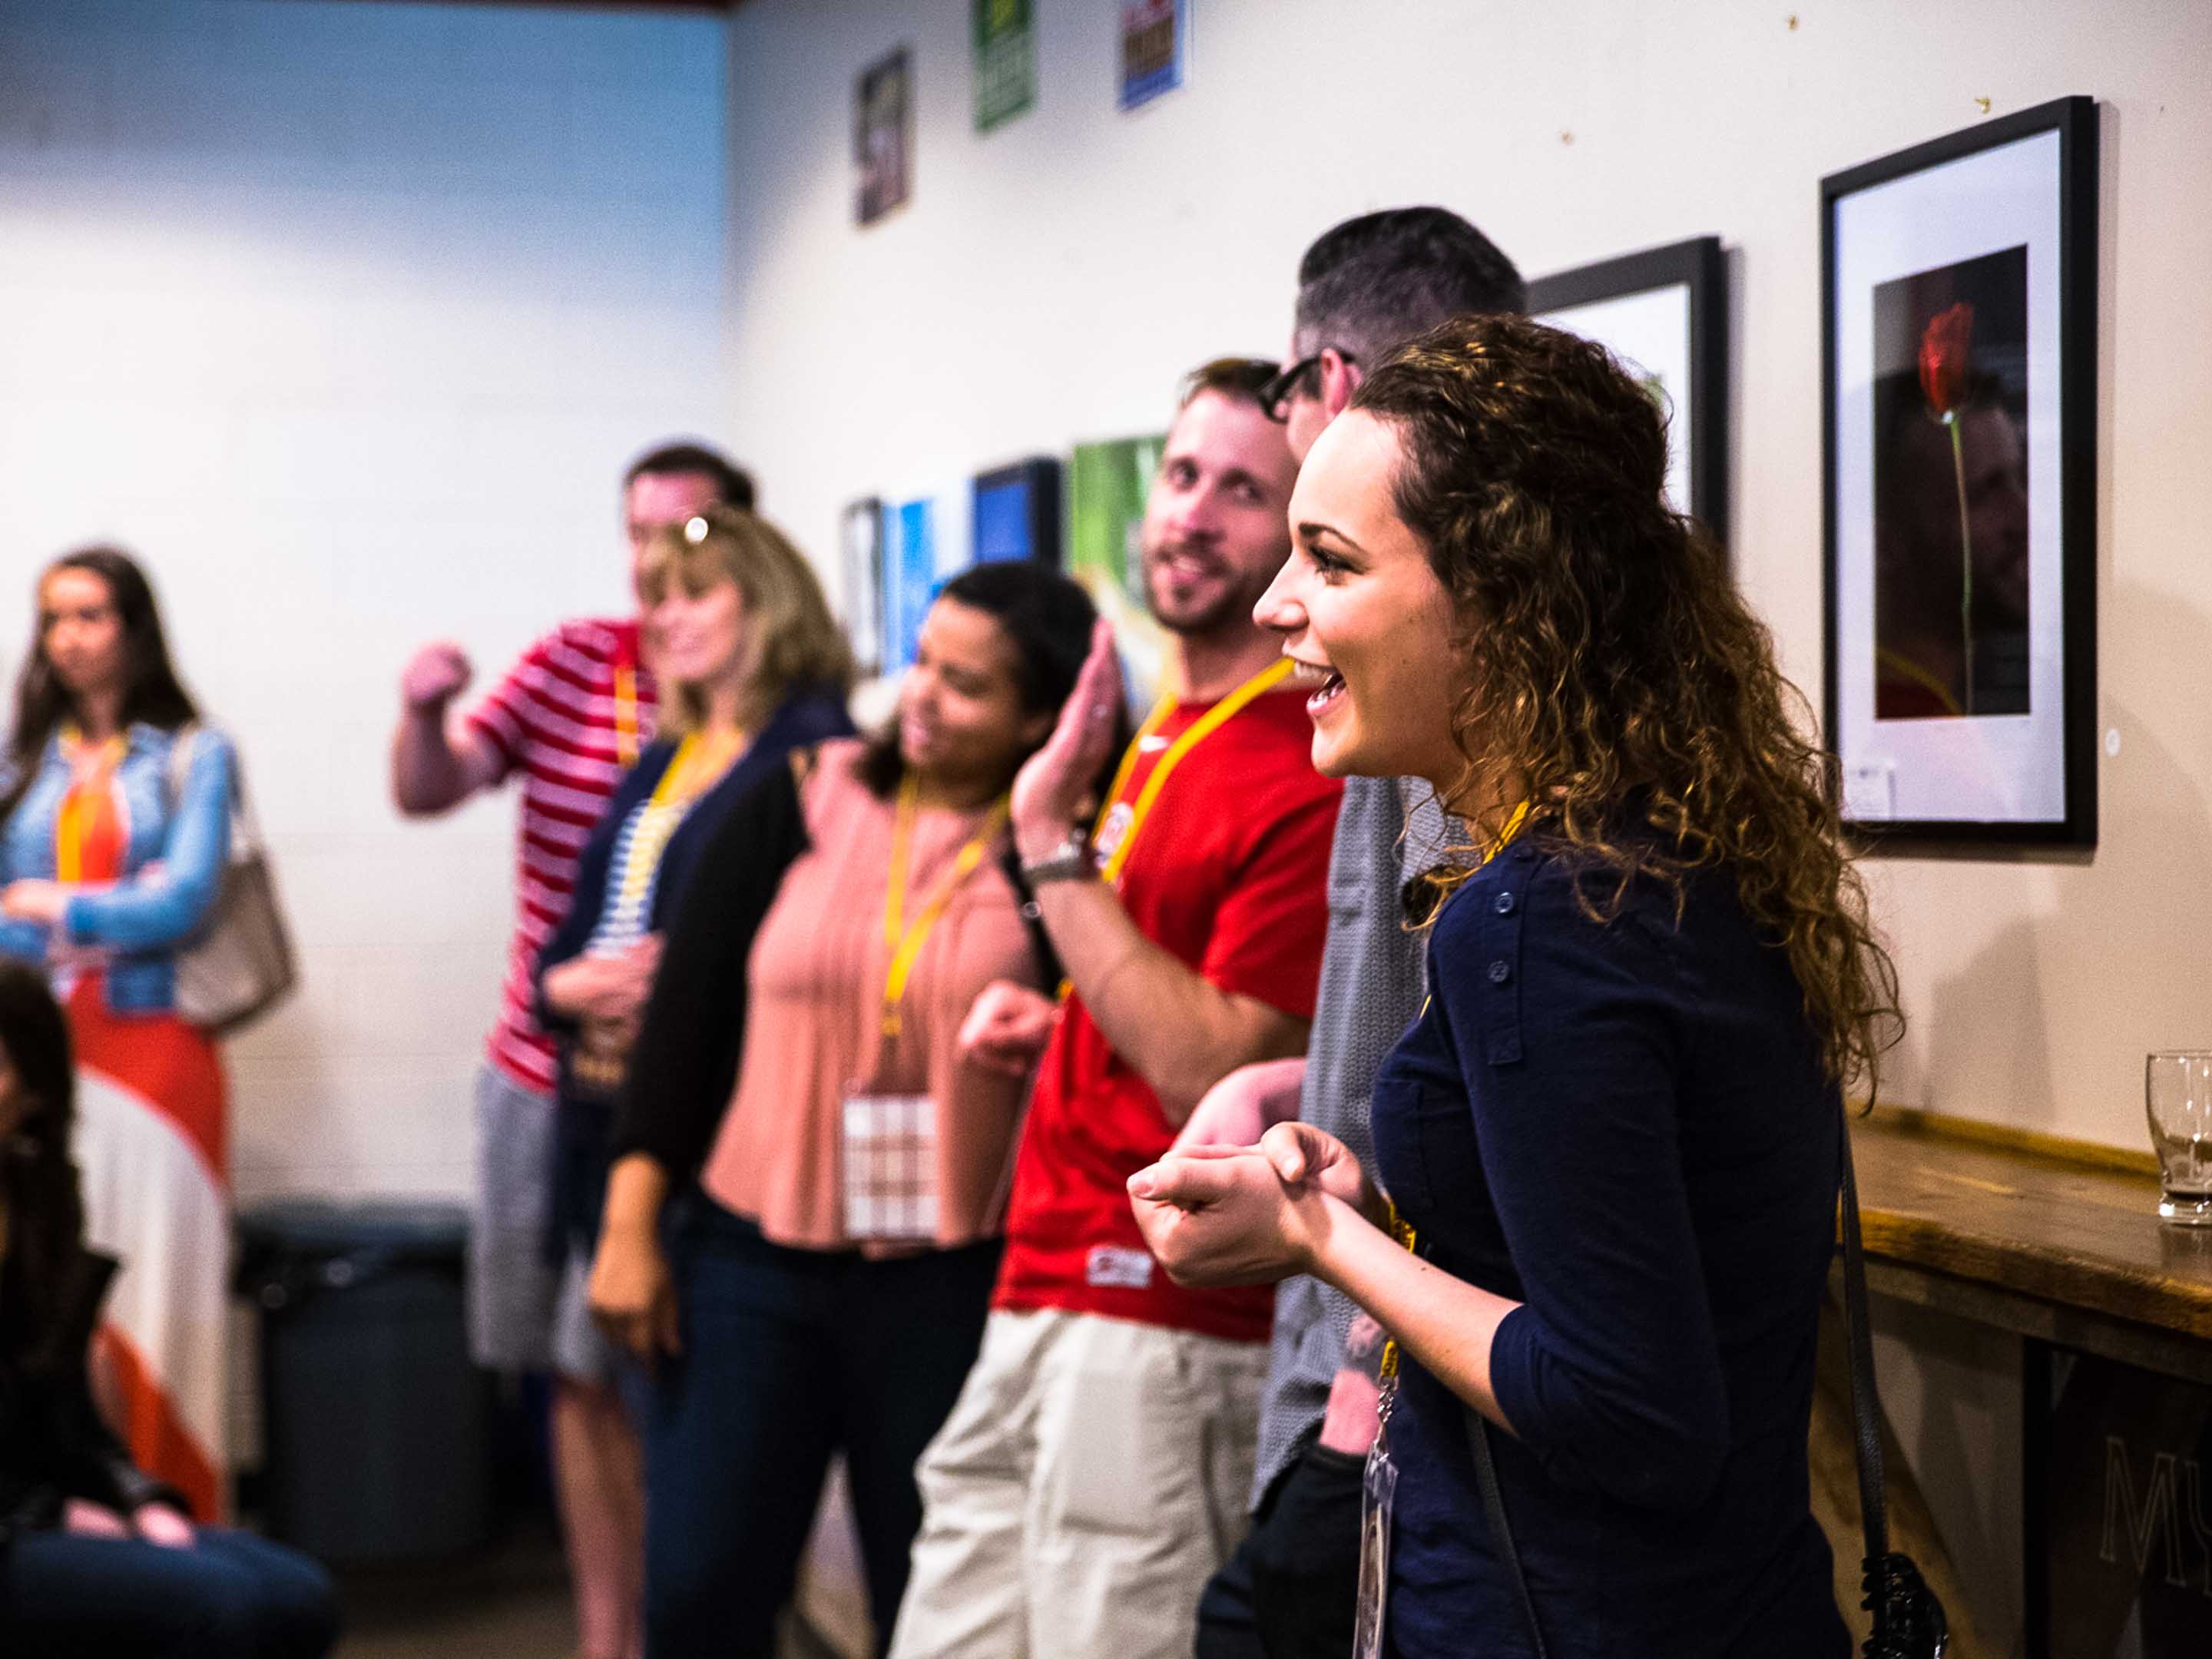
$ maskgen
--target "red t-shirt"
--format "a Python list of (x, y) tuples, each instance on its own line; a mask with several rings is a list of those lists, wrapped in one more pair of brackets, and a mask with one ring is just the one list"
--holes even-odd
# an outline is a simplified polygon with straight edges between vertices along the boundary
[(653, 733), (657, 700), (651, 676), (639, 665), (638, 626), (633, 620), (580, 620), (566, 623), (538, 641), (469, 714), (467, 726), (497, 752), (502, 779), (520, 770), (523, 778), (518, 831), (516, 917), (499, 1018), (488, 1040), (488, 1058), (514, 1082), (530, 1091), (550, 1095), (556, 1081), (555, 1046), (534, 1018), (534, 974), (538, 953), (569, 908), (577, 859), (626, 769)]
[[(1161, 790), (1121, 873), (1121, 899), (1140, 931), (1220, 990), (1252, 997), (1297, 1018), (1311, 1018), (1327, 922), (1327, 872), (1340, 786), (1314, 773), (1303, 693), (1274, 692), (1261, 696), (1186, 754)], [(1017, 1163), (1008, 1218), (1008, 1243), (994, 1305), (1009, 1310), (1059, 1308), (1241, 1340), (1266, 1340), (1275, 1297), (1273, 1286), (1194, 1290), (1174, 1285), (1145, 1248), (1124, 1185), (1128, 1176), (1165, 1153), (1175, 1134), (1150, 1085), (1115, 1054), (1079, 997), (1072, 999), (1042, 1060)], [(1212, 705), (1184, 702), (1158, 731), (1117, 799), (1133, 802), (1166, 747)]]

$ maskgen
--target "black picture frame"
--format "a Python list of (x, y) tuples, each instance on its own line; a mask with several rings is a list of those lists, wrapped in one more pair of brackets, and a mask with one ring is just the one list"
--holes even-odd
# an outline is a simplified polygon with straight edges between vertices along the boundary
[(884, 504), (880, 498), (870, 495), (848, 503), (840, 513), (840, 553), (843, 628), (858, 672), (871, 677), (880, 670), (884, 654)]
[[(1634, 361), (1634, 343), (1608, 337), (1605, 330), (1577, 327), (1572, 313), (1605, 302), (1680, 289), (1688, 342), (1686, 385), (1668, 389), (1671, 404), (1670, 441), (1686, 440), (1687, 491), (1674, 505), (1700, 520), (1725, 547), (1729, 524), (1729, 301), (1725, 261), (1721, 238), (1709, 234), (1633, 252), (1533, 279), (1528, 285), (1528, 314), (1590, 337)], [(1685, 392), (1688, 418), (1682, 418)]]
[[(2099, 111), (2092, 97), (2055, 100), (1831, 175), (1821, 181), (1824, 731), (1837, 763), (1847, 824), (1875, 846), (1934, 843), (1955, 848), (2093, 848), (2097, 839), (2096, 721), (2097, 354)], [(1911, 283), (1997, 294), (1997, 262), (2007, 260), (2019, 316), (2017, 339), (1999, 338), (1991, 359), (2016, 365), (2017, 410), (2008, 416), (2017, 465), (2018, 527), (1982, 541), (2020, 550), (1994, 578), (1977, 559), (1961, 431), (1971, 415), (2010, 406), (2002, 369), (1978, 376), (1995, 391), (1961, 414), (1945, 414), (1957, 476), (1955, 615), (1963, 665), (1939, 673), (1882, 644), (1906, 625), (1883, 621), (1882, 583), (1905, 592), (1911, 580), (1881, 573), (1935, 568), (1893, 551), (1906, 538), (1881, 531), (1881, 467), (1904, 471), (1901, 407), (1913, 390), (1899, 370), (1879, 375), (1882, 356), (1886, 308), (1912, 322), (1887, 295)], [(1917, 375), (1927, 414), (1942, 401), (1929, 382), (1934, 317), (1919, 339)], [(2015, 613), (1987, 637), (1984, 611), (2002, 604)], [(2016, 684), (1990, 685), (1991, 664), (2010, 665)], [(1877, 268), (1897, 273), (1876, 283), (1853, 273)]]
[[(1030, 559), (1057, 569), (1062, 566), (1062, 466), (1055, 457), (1036, 456), (976, 474), (972, 481), (970, 523), (971, 559), (976, 562), (1013, 558)], [(1018, 503), (1018, 524), (997, 523), (990, 507), (994, 499), (1009, 497)]]

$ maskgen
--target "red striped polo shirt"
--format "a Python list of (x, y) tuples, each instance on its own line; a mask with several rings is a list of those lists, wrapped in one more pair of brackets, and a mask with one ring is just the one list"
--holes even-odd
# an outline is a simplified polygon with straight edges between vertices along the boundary
[[(499, 756), (501, 780), (520, 771), (523, 778), (519, 823), (515, 927), (509, 952), (501, 1016), (488, 1041), (488, 1059), (516, 1085), (550, 1095), (556, 1079), (554, 1045), (535, 1019), (533, 980), (538, 954), (569, 908), (578, 857), (628, 766), (653, 735), (657, 702), (652, 678), (639, 665), (638, 627), (634, 620), (589, 619), (568, 622), (537, 642), (470, 714), (466, 724)], [(619, 694), (624, 681), (633, 687), (628, 698)]]

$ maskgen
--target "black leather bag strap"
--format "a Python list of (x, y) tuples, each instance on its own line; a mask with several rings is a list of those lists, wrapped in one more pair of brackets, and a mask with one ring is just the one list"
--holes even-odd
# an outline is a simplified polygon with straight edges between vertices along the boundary
[(1466, 1433), (1487, 1516), (1494, 1547), (1511, 1580), (1536, 1659), (1548, 1659), (1548, 1650), (1507, 1516), (1491, 1452), (1488, 1423), (1470, 1407), (1463, 1412)]
[(1847, 1120), (1839, 1109), (1838, 1121), (1842, 1241), (1845, 1308), (1857, 1466), (1866, 1561), (1881, 1562), (1887, 1555), (1884, 1460), (1867, 1302), (1859, 1208)]

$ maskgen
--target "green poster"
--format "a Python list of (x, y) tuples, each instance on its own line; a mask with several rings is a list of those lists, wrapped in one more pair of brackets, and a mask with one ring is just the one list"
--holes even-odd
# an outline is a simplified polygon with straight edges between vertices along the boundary
[(973, 0), (975, 116), (976, 131), (984, 133), (1031, 106), (1035, 94), (1036, 59), (1031, 0)]
[(1133, 707), (1139, 714), (1160, 691), (1168, 638), (1150, 615), (1146, 599), (1141, 558), (1141, 532), (1146, 500), (1165, 441), (1164, 434), (1075, 446), (1067, 472), (1067, 573), (1083, 586), (1116, 633)]

